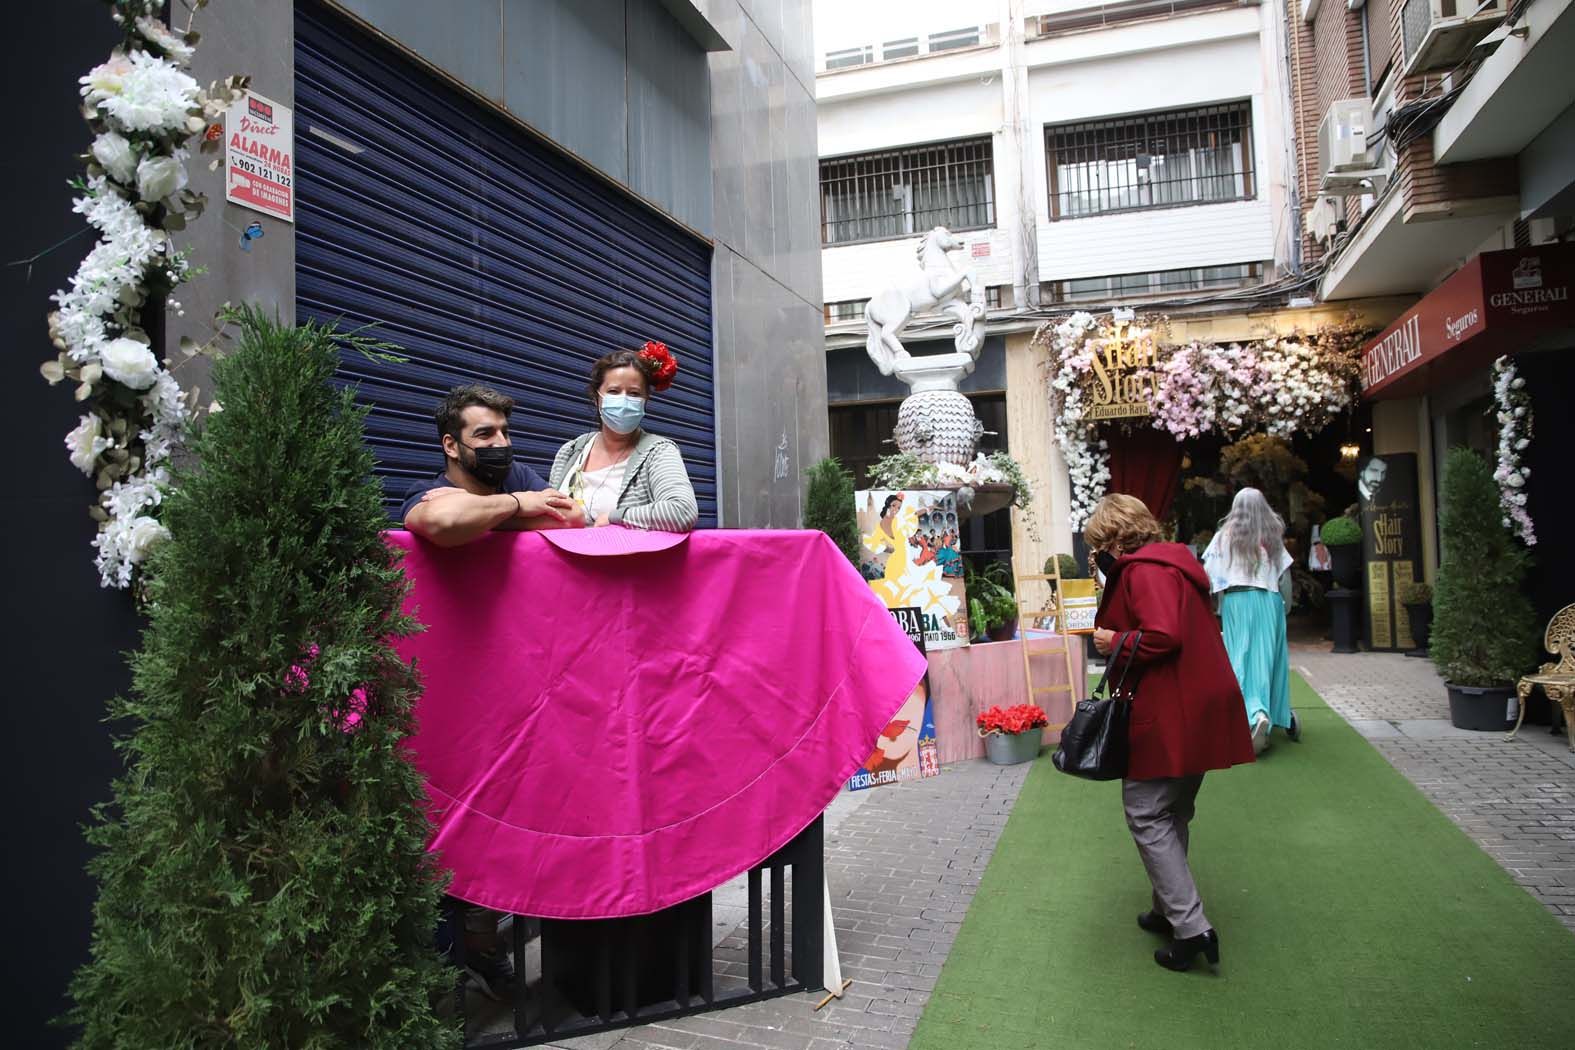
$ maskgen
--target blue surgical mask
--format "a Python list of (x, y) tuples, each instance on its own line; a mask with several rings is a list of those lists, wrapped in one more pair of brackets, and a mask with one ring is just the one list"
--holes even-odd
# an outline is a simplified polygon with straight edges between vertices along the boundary
[(640, 427), (645, 413), (645, 399), (637, 396), (622, 394), (604, 394), (601, 399), (600, 416), (605, 425), (611, 430), (621, 435), (631, 434)]

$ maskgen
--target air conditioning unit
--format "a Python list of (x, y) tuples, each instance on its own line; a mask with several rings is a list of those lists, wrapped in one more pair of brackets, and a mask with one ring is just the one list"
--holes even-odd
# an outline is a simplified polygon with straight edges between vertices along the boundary
[(1320, 195), (1305, 215), (1305, 227), (1316, 241), (1327, 249), (1331, 246), (1338, 233), (1342, 231), (1345, 225), (1345, 210), (1340, 198), (1328, 195)]
[(1406, 0), (1402, 13), (1402, 33), (1405, 58), (1404, 74), (1409, 75), (1430, 71), (1453, 68), (1469, 57), (1473, 49), (1504, 18), (1507, 0)]
[(1349, 99), (1333, 102), (1319, 125), (1320, 156), (1322, 163), (1320, 193), (1345, 195), (1374, 192), (1374, 185), (1384, 174), (1375, 157), (1377, 151), (1369, 146), (1374, 121), (1370, 103), (1365, 99)]

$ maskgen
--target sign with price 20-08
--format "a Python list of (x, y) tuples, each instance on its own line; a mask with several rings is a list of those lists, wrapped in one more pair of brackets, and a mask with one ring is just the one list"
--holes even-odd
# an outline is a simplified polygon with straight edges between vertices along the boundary
[(294, 222), (293, 114), (290, 109), (248, 91), (226, 110), (224, 129), (226, 148), (226, 200), (288, 222)]

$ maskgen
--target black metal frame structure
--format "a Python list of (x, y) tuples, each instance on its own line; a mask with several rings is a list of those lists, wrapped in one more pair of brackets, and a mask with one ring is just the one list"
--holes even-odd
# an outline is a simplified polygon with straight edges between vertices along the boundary
[(911, 236), (943, 225), (954, 232), (994, 227), (996, 219), (992, 137), (973, 138), (821, 159), (820, 184), (823, 246), (828, 247)]
[[(1251, 101), (1247, 100), (1044, 127), (1050, 221), (1135, 211), (1212, 204), (1256, 197)], [(1209, 154), (1233, 153), (1229, 164), (1208, 163)], [(1072, 181), (1062, 170), (1080, 172), (1083, 178)]]
[[(463, 979), (455, 988), (457, 1010), (465, 1019), (464, 1050), (508, 1050), (705, 1012), (820, 988), (823, 983), (823, 819), (818, 818), (787, 844), (748, 873), (747, 972), (740, 980), (721, 972), (711, 944), (711, 897), (709, 893), (651, 915), (605, 920), (541, 920), (541, 972), (526, 973), (527, 923), (516, 915), (511, 943), (518, 973), (512, 989), (513, 1032), (494, 1035), (472, 1035)], [(458, 902), (450, 903), (450, 926), (457, 931), (463, 928)], [(455, 960), (464, 965), (464, 937), (455, 934)]]

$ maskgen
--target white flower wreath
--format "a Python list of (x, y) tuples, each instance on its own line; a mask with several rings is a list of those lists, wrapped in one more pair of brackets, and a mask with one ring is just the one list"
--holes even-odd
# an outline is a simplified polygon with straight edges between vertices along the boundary
[[(113, 0), (113, 17), (126, 36), (108, 59), (80, 79), (84, 113), (95, 135), (73, 207), (100, 236), (66, 287), (52, 297), (57, 307), (49, 316), (50, 337), (60, 354), (40, 369), (51, 385), (70, 378), (87, 410), (65, 440), (71, 463), (96, 482), (101, 494), (92, 511), (99, 524), (96, 562), (103, 587), (128, 588), (136, 567), (166, 533), (156, 517), (169, 481), (167, 465), (191, 421), (192, 407), (156, 353), (143, 326), (143, 310), (162, 307), (163, 297), (193, 275), (186, 253), (174, 248), (170, 235), (202, 210), (203, 196), (187, 190), (185, 141), (214, 122), (246, 83), (234, 77), (205, 91), (182, 68), (192, 56), (196, 33), (177, 33), (159, 20), (159, 0)], [(192, 13), (208, 0), (195, 0)]]
[(1511, 529), (1528, 547), (1537, 543), (1533, 522), (1528, 510), (1527, 482), (1532, 471), (1521, 463), (1521, 455), (1530, 445), (1533, 432), (1533, 417), (1530, 395), (1511, 358), (1503, 355), (1494, 364), (1494, 391), (1500, 428), (1494, 477), (1499, 486), (1504, 527)]

